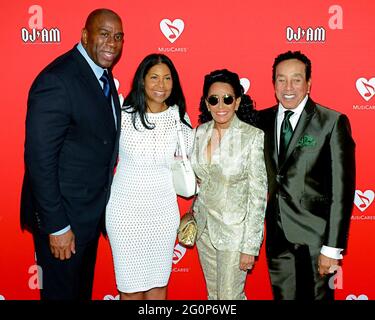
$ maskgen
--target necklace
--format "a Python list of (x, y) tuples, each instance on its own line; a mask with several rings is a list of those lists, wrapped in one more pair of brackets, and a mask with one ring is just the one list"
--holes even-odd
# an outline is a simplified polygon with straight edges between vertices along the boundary
[(155, 108), (151, 108), (151, 107), (147, 105), (147, 112), (152, 113), (160, 113), (168, 109), (168, 107), (164, 102), (163, 104), (158, 106), (158, 107)]

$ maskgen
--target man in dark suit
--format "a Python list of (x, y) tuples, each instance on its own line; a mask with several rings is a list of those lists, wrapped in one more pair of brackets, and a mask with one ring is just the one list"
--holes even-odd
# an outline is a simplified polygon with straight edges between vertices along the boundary
[(117, 157), (120, 126), (120, 103), (111, 72), (111, 68), (120, 57), (123, 44), (123, 32), (121, 18), (113, 11), (106, 9), (98, 9), (89, 14), (82, 32), (80, 43), (48, 65), (37, 77), (33, 83), (29, 92), (26, 122), (25, 157), (25, 171), (21, 201), (21, 226), (33, 233), (37, 262), (41, 269), (41, 299), (91, 299), (95, 263), (100, 229), (104, 227), (104, 214)]
[(273, 66), (273, 81), (278, 104), (271, 108), (260, 111), (259, 125), (265, 132), (265, 155), (269, 186), (269, 199), (266, 214), (266, 251), (274, 299), (330, 300), (334, 299), (333, 281), (329, 281), (330, 276), (339, 268), (339, 263), (346, 245), (355, 189), (355, 144), (352, 138), (349, 120), (345, 115), (317, 104), (309, 96), (311, 85), (311, 61), (299, 51), (295, 52), (288, 51), (276, 57)]

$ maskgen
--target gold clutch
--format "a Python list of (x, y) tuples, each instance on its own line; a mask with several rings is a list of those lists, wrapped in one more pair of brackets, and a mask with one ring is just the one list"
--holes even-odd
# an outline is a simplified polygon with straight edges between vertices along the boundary
[(188, 247), (193, 247), (195, 243), (197, 235), (197, 224), (193, 214), (192, 210), (191, 210), (185, 214), (181, 219), (180, 224), (178, 230), (178, 240), (181, 245)]

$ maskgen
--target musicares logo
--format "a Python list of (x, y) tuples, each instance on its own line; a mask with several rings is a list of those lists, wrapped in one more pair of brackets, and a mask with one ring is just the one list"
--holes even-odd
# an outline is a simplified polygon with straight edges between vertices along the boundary
[(120, 296), (118, 295), (114, 296), (109, 294), (107, 296), (106, 294), (103, 298), (103, 300), (119, 300), (120, 298)]
[(363, 294), (362, 294), (358, 296), (357, 296), (353, 294), (349, 294), (346, 298), (346, 300), (368, 300), (368, 299), (367, 295)]
[(375, 94), (375, 77), (368, 80), (362, 77), (363, 78), (359, 78), (356, 82), (356, 87), (358, 91), (363, 98), (364, 100), (369, 101)]
[(114, 80), (115, 86), (119, 94), (120, 107), (121, 105), (122, 107), (124, 100), (124, 98), (122, 94), (121, 94), (119, 90), (120, 84), (119, 80), (116, 78), (114, 78)]
[(370, 206), (374, 199), (375, 195), (374, 191), (370, 190), (367, 190), (363, 192), (359, 190), (356, 190), (355, 193), (354, 203), (360, 211), (364, 211)]
[(244, 90), (245, 95), (248, 91), (250, 87), (250, 80), (246, 78), (241, 78), (240, 81), (241, 84), (244, 89)]
[(160, 28), (162, 32), (169, 42), (173, 43), (179, 38), (182, 33), (184, 29), (184, 24), (183, 20), (179, 19), (175, 19), (172, 23), (169, 19), (163, 19), (160, 23)]
[(174, 251), (173, 258), (172, 260), (173, 264), (177, 264), (183, 257), (185, 254), (187, 249), (179, 244), (176, 244), (175, 248), (174, 246)]

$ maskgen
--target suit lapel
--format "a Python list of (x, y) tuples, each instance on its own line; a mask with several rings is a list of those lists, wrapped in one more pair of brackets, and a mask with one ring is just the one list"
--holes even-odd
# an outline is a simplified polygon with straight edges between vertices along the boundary
[(283, 167), (284, 167), (285, 163), (287, 163), (288, 159), (291, 155), (295, 149), (299, 139), (302, 136), (311, 120), (315, 112), (315, 103), (309, 98), (304, 109), (301, 114), (300, 118), (294, 131), (291, 140), (287, 149), (285, 158), (284, 163), (283, 163), (279, 165), (280, 172)]
[(273, 118), (271, 122), (270, 122), (272, 125), (271, 132), (274, 134), (270, 135), (270, 142), (269, 140), (271, 151), (272, 149), (272, 162), (275, 168), (277, 168), (278, 164), (278, 157), (277, 138), (277, 109), (276, 107), (273, 113)]
[[(95, 103), (92, 103), (92, 108), (95, 108), (94, 112), (103, 120), (106, 132), (108, 132), (108, 128), (110, 125), (111, 130), (115, 130), (115, 125), (111, 106), (109, 106), (99, 82), (91, 68), (85, 59), (75, 47), (73, 54), (81, 71), (78, 73), (82, 80), (87, 85), (88, 91), (92, 92), (92, 97), (96, 97), (95, 99)], [(110, 80), (110, 84), (114, 82)], [(111, 89), (112, 91), (112, 84)]]
[(212, 148), (210, 157), (211, 155), (210, 161), (208, 161), (207, 152), (207, 147), (212, 135), (214, 125), (214, 121), (212, 119), (211, 122), (207, 124), (206, 130), (203, 134), (202, 137), (203, 139), (202, 140), (200, 153), (204, 158), (204, 162), (208, 164), (211, 164), (213, 159), (212, 160), (213, 155)]
[(271, 162), (272, 167), (276, 170), (278, 163), (277, 137), (276, 122), (277, 124), (277, 107), (278, 106), (274, 107), (270, 110), (269, 114), (266, 115), (266, 121), (267, 127), (263, 129), (267, 132), (268, 132), (265, 136), (265, 149), (269, 151), (266, 154), (267, 157), (269, 154), (269, 160), (267, 161)]
[(113, 167), (116, 166), (118, 154), (119, 146), (119, 141), (121, 129), (121, 107), (119, 99), (118, 92), (115, 86), (112, 73), (111, 70), (107, 70), (109, 71), (109, 75), (112, 98), (113, 98), (114, 105), (116, 116), (117, 121), (116, 126), (116, 131), (115, 146), (113, 154), (111, 163)]
[(111, 93), (113, 100), (116, 116), (117, 122), (117, 127), (116, 125), (117, 131), (118, 132), (119, 132), (121, 127), (121, 108), (118, 93), (117, 89), (116, 89), (113, 77), (112, 71), (110, 70), (108, 70), (109, 77), (110, 81), (109, 80), (111, 91)]

